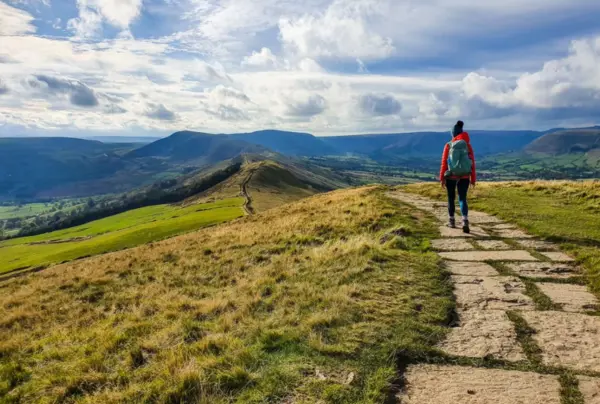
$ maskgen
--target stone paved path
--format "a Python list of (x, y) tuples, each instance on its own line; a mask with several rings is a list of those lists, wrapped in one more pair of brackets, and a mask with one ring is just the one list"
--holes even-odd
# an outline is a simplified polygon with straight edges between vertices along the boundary
[[(471, 235), (466, 235), (459, 229), (440, 227), (441, 238), (432, 241), (432, 246), (444, 260), (446, 270), (451, 273), (456, 301), (458, 322), (438, 348), (451, 358), (463, 359), (460, 363), (481, 363), (482, 359), (504, 360), (505, 366), (524, 371), (496, 368), (421, 364), (409, 366), (404, 376), (404, 388), (397, 398), (401, 404), (453, 403), (480, 404), (505, 403), (565, 403), (568, 386), (562, 386), (560, 381), (575, 378), (579, 383), (576, 401), (567, 401), (588, 404), (600, 404), (600, 306), (595, 296), (582, 285), (582, 274), (572, 258), (559, 251), (558, 245), (537, 239), (513, 225), (481, 212), (470, 212), (470, 219), (474, 225)], [(447, 220), (445, 204), (412, 194), (393, 191), (391, 196), (432, 214), (443, 223)], [(517, 335), (527, 329), (528, 345), (524, 346)]]

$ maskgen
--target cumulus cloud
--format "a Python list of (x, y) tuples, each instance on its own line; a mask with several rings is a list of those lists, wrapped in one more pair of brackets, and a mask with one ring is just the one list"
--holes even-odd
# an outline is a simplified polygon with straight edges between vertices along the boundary
[(102, 28), (102, 23), (105, 22), (113, 26), (122, 30), (127, 34), (130, 26), (133, 22), (140, 14), (142, 7), (142, 0), (77, 0), (77, 6), (79, 10), (79, 14), (77, 18), (70, 19), (67, 23), (67, 27), (74, 32), (81, 38), (90, 38), (98, 35)]
[(336, 0), (322, 13), (308, 14), (295, 18), (282, 18), (279, 23), (280, 36), (283, 43), (286, 47), (302, 56), (317, 58), (323, 57), (361, 59), (365, 60), (385, 58), (395, 51), (391, 38), (380, 36), (368, 23), (368, 19), (374, 14), (378, 14), (379, 10), (366, 4), (364, 0), (360, 3), (353, 0)]
[(600, 107), (600, 36), (596, 38), (572, 41), (568, 57), (547, 62), (540, 71), (521, 75), (515, 82), (502, 81), (492, 77), (488, 77), (475, 73), (468, 74), (464, 79), (462, 85), (463, 94), (471, 104), (473, 110), (479, 110), (484, 109), (490, 111), (495, 108), (498, 115), (507, 114), (518, 109), (531, 112), (535, 110), (572, 109), (579, 110), (582, 115), (589, 115), (589, 108)]
[(31, 24), (34, 19), (33, 16), (26, 12), (10, 6), (6, 3), (0, 2), (0, 36), (22, 35), (32, 33), (36, 31), (35, 27)]
[(51, 95), (67, 95), (70, 103), (76, 106), (87, 107), (93, 107), (98, 106), (99, 102), (95, 92), (85, 84), (77, 80), (67, 79), (43, 75), (37, 75), (34, 79), (29, 81), (29, 85), (33, 88), (47, 93)]
[(274, 68), (280, 65), (276, 57), (269, 48), (263, 47), (259, 53), (255, 51), (249, 56), (244, 57), (242, 64), (243, 66), (264, 67), (269, 67)]
[(369, 115), (378, 116), (394, 115), (400, 113), (402, 109), (401, 103), (394, 97), (390, 95), (378, 94), (365, 94), (360, 96), (358, 101), (359, 107), (363, 113), (365, 113)]
[(175, 113), (167, 108), (164, 104), (159, 104), (149, 103), (145, 115), (153, 119), (164, 121), (174, 121), (177, 117)]
[(325, 111), (327, 107), (327, 103), (324, 97), (318, 94), (314, 94), (307, 97), (307, 98), (299, 100), (291, 100), (287, 101), (286, 106), (286, 114), (293, 117), (304, 118), (309, 118), (320, 114)]

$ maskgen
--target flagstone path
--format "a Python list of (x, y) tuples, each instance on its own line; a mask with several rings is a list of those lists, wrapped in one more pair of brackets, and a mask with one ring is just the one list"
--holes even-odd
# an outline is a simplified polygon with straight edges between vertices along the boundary
[[(398, 402), (404, 404), (458, 403), (463, 404), (548, 404), (571, 403), (600, 404), (600, 306), (596, 297), (583, 286), (581, 270), (575, 264), (573, 258), (561, 252), (556, 244), (539, 240), (514, 226), (484, 212), (470, 212), (470, 220), (473, 225), (471, 234), (464, 234), (461, 230), (440, 226), (441, 238), (431, 242), (442, 259), (455, 289), (457, 322), (439, 348), (450, 359), (447, 364), (411, 364), (404, 374), (403, 388), (397, 397)], [(447, 221), (446, 205), (417, 195), (395, 191), (390, 196), (432, 214), (443, 223)], [(494, 365), (486, 366), (485, 361), (495, 360)], [(467, 363), (473, 366), (460, 366), (452, 363)]]

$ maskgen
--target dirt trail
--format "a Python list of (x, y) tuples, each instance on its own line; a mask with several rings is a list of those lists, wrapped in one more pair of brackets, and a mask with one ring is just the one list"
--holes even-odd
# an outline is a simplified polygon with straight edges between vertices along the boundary
[(251, 170), (240, 186), (240, 195), (244, 197), (245, 201), (243, 207), (247, 215), (252, 215), (256, 213), (252, 205), (252, 199), (248, 191), (247, 187), (252, 178), (254, 174), (254, 170)]
[[(440, 226), (441, 239), (432, 241), (434, 248), (445, 261), (445, 269), (450, 273), (457, 304), (456, 311), (457, 320), (446, 339), (438, 348), (444, 354), (423, 363), (409, 365), (403, 376), (403, 389), (397, 396), (397, 403), (442, 403), (485, 404), (500, 403), (547, 404), (551, 403), (600, 404), (600, 307), (596, 298), (581, 285), (581, 271), (569, 256), (559, 252), (559, 246), (540, 240), (493, 216), (480, 212), (470, 212), (470, 220), (478, 231), (468, 236), (460, 230)], [(430, 213), (443, 223), (447, 220), (444, 204), (412, 194), (393, 191), (390, 196)]]

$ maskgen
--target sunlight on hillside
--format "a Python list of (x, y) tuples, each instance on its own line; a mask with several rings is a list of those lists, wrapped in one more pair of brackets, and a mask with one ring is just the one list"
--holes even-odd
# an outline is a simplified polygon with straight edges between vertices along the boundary
[(448, 313), (452, 307), (451, 291), (426, 240), (438, 233), (432, 220), (397, 201), (388, 200), (379, 188), (333, 191), (235, 222), (123, 251), (50, 268), (42, 272), (0, 283), (0, 367), (5, 381), (0, 383), (0, 391), (8, 400), (60, 402), (83, 401), (92, 403), (125, 402), (265, 402), (381, 402), (395, 374), (394, 351), (417, 355), (444, 336)]

